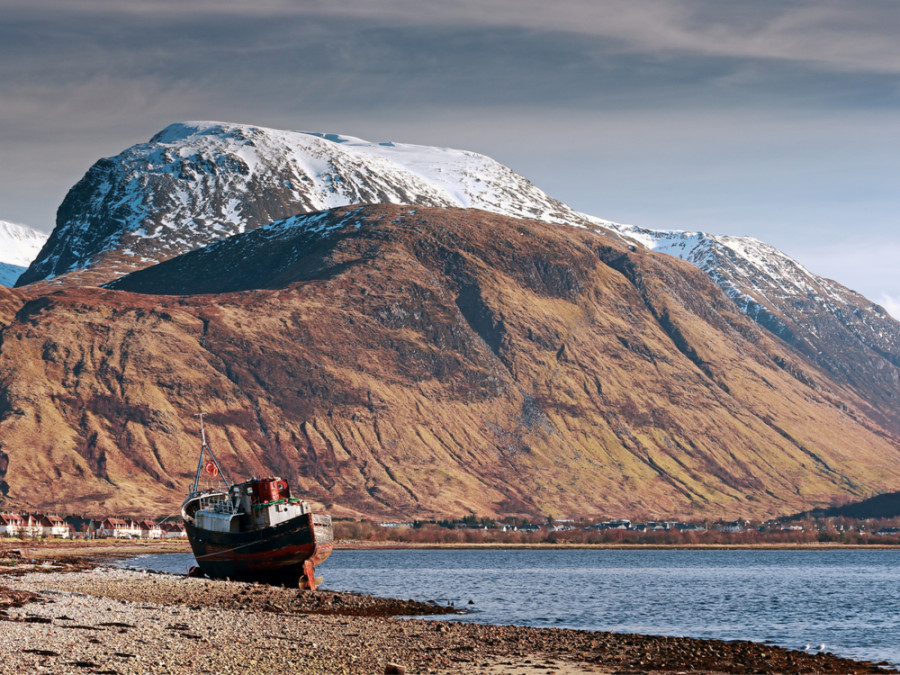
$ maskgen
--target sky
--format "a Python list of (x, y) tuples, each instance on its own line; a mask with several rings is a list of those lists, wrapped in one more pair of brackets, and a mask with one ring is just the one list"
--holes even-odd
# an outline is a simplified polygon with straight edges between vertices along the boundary
[(50, 232), (61, 199), (98, 158), (114, 155), (178, 120), (217, 120), (474, 150), (503, 162), (558, 199), (595, 216), (646, 227), (753, 236), (780, 248), (814, 272), (855, 289), (900, 317), (900, 35), (900, 8), (895, 0), (554, 0), (190, 0), (0, 0), (0, 218)]

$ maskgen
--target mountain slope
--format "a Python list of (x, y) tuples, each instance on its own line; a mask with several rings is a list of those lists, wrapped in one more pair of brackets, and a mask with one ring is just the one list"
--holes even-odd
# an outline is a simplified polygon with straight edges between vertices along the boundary
[(9, 287), (13, 286), (21, 275), (38, 255), (48, 236), (29, 227), (0, 220), (0, 285)]
[(865, 500), (793, 515), (785, 520), (797, 520), (809, 518), (843, 518), (866, 519), (886, 519), (900, 517), (900, 492), (892, 492), (878, 495)]
[(676, 256), (694, 264), (709, 275), (748, 316), (823, 368), (838, 382), (852, 386), (868, 400), (867, 414), (896, 432), (900, 430), (900, 324), (881, 307), (836, 282), (816, 276), (796, 261), (768, 244), (748, 237), (716, 236), (694, 232), (660, 231), (615, 224), (604, 221), (604, 225), (638, 241), (653, 250)]
[[(480, 211), (382, 205), (331, 210), (250, 232), (126, 277), (112, 290), (70, 288), (35, 298), (23, 305), (3, 334), (0, 363), (6, 396), (0, 426), (5, 465), (0, 479), (9, 499), (43, 506), (60, 502), (98, 509), (174, 511), (193, 472), (197, 408), (209, 410), (214, 448), (234, 474), (277, 472), (340, 514), (403, 517), (487, 514), (734, 516), (792, 513), (841, 498), (870, 496), (900, 481), (900, 447), (859, 411), (863, 403), (753, 324), (697, 267), (587, 230), (512, 219)], [(192, 293), (202, 282), (208, 295)]]

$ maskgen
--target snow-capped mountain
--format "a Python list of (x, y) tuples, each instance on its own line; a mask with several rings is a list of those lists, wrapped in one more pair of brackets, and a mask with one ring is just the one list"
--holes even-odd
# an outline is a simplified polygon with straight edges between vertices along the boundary
[(273, 130), (255, 126), (212, 122), (173, 123), (146, 143), (133, 146), (114, 158), (100, 159), (68, 194), (60, 208), (55, 229), (46, 250), (22, 278), (20, 285), (98, 264), (103, 257), (111, 278), (205, 245), (213, 241), (294, 215), (358, 203), (389, 203), (427, 206), (477, 208), (511, 216), (533, 218), (554, 222), (573, 222), (580, 218), (571, 208), (545, 194), (523, 177), (488, 157), (473, 152), (388, 142), (376, 143), (341, 135)]
[[(11, 457), (2, 477), (14, 496), (44, 485), (36, 498), (57, 504), (60, 495), (39, 481), (49, 466), (64, 466), (67, 494), (80, 499), (168, 499), (183, 469), (183, 418), (212, 400), (221, 425), (235, 428), (231, 451), (291, 470), (312, 495), (345, 504), (350, 513), (399, 514), (469, 502), (488, 512), (550, 513), (532, 498), (565, 512), (602, 504), (621, 509), (724, 508), (729, 515), (744, 513), (751, 498), (769, 513), (894, 488), (900, 433), (900, 326), (879, 307), (757, 240), (622, 226), (578, 213), (491, 159), (468, 152), (218, 123), (175, 124), (145, 143), (96, 163), (61, 204), (56, 230), (19, 284), (60, 276), (58, 293), (41, 284), (0, 298), (4, 332), (0, 379), (11, 410), (27, 411), (0, 419)], [(67, 443), (32, 458), (42, 419), (59, 421)], [(434, 462), (451, 467), (455, 482), (434, 481)]]
[(13, 286), (19, 277), (37, 256), (47, 239), (48, 235), (23, 225), (0, 220), (0, 285), (7, 286)]
[(67, 195), (59, 210), (57, 226), (40, 256), (19, 280), (20, 285), (82, 269), (79, 283), (103, 283), (230, 236), (299, 214), (361, 203), (389, 203), (425, 206), (476, 208), (508, 216), (586, 227), (630, 238), (651, 249), (678, 256), (700, 267), (753, 319), (827, 370), (839, 380), (863, 391), (876, 409), (894, 408), (900, 395), (900, 325), (881, 308), (845, 287), (812, 274), (796, 261), (764, 243), (752, 239), (675, 231), (658, 231), (614, 223), (580, 213), (553, 198), (510, 169), (483, 155), (459, 150), (394, 143), (376, 143), (342, 135), (272, 130), (248, 125), (209, 122), (172, 124), (145, 143), (134, 146), (115, 157), (99, 160)]

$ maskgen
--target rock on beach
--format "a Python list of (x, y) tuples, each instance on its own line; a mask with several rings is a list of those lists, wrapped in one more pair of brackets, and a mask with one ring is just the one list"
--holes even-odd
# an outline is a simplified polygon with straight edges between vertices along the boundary
[[(479, 673), (556, 674), (661, 672), (668, 673), (862, 673), (897, 672), (827, 654), (808, 654), (765, 645), (579, 631), (447, 622), (433, 616), (453, 609), (413, 601), (378, 598), (357, 594), (302, 590), (67, 563), (56, 560), (0, 566), (0, 673), (221, 673), (286, 674)], [(396, 619), (395, 615), (432, 614), (430, 619)]]

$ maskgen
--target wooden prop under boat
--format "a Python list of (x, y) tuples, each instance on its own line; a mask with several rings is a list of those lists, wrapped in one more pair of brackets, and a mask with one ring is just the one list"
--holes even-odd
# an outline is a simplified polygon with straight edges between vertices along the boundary
[[(312, 512), (309, 502), (292, 496), (287, 481), (277, 477), (258, 478), (236, 484), (229, 483), (206, 440), (202, 413), (200, 417), (202, 445), (192, 490), (182, 505), (182, 512), (186, 533), (199, 567), (208, 577), (282, 584), (315, 589), (320, 580), (315, 577), (314, 568), (330, 556), (333, 545), (333, 530), (330, 516)], [(224, 485), (199, 489), (202, 475), (210, 479), (219, 479)]]

